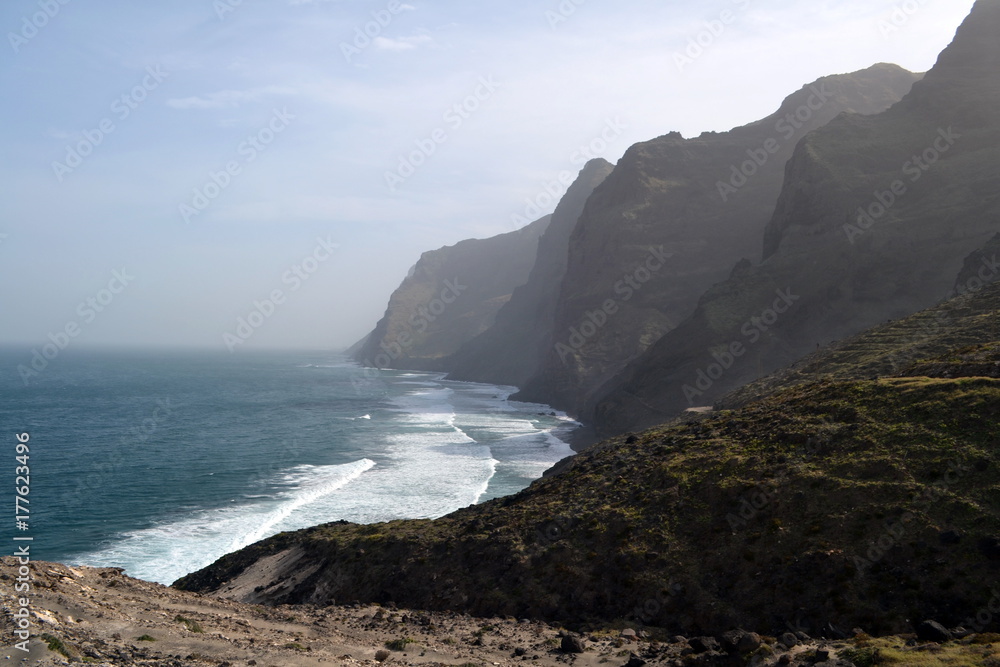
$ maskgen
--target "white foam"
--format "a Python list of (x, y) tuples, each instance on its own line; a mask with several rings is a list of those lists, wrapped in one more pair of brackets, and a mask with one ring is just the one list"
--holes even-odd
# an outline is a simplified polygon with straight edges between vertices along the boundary
[(220, 557), (279, 532), (307, 527), (316, 523), (314, 516), (305, 516), (302, 509), (342, 490), (376, 465), (374, 461), (364, 459), (343, 465), (323, 466), (302, 466), (283, 474), (283, 481), (290, 489), (276, 498), (222, 508), (196, 511), (186, 516), (174, 518), (153, 526), (121, 535), (103, 549), (75, 558), (74, 562), (87, 565), (124, 567), (131, 576), (167, 584), (188, 573), (209, 565)]
[(372, 425), (357, 429), (354, 441), (336, 443), (339, 450), (357, 452), (353, 464), (325, 466), (299, 466), (265, 481), (263, 490), (257, 487), (225, 508), (197, 510), (164, 518), (155, 525), (120, 536), (111, 544), (75, 560), (87, 564), (124, 566), (131, 575), (166, 583), (207, 565), (223, 555), (273, 534), (342, 519), (360, 524), (407, 518), (435, 518), (480, 501), (520, 490), (556, 462), (573, 452), (555, 433), (565, 432), (569, 419), (545, 406), (507, 401), (514, 388), (446, 381), (441, 374), (384, 372), (390, 395), (379, 398), (378, 411), (345, 419), (370, 420)]

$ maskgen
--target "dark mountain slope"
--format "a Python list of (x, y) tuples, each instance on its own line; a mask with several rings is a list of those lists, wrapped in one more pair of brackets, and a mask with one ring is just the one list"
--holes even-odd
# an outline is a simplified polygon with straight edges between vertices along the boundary
[(545, 233), (540, 238), (534, 266), (526, 283), (514, 291), (510, 299), (498, 313), (492, 327), (466, 344), (454, 355), (444, 362), (451, 379), (521, 386), (538, 370), (543, 354), (553, 343), (553, 321), (561, 284), (566, 272), (569, 239), (587, 201), (595, 189), (614, 169), (606, 160), (598, 159), (588, 163), (560, 202)]
[(583, 416), (595, 418), (603, 432), (611, 433), (657, 422), (692, 405), (708, 405), (728, 391), (797, 360), (821, 344), (852, 335), (887, 320), (899, 318), (929, 307), (947, 296), (966, 258), (1000, 230), (1000, 40), (1000, 0), (980, 0), (936, 65), (901, 103), (876, 116), (845, 114), (801, 140), (787, 166), (785, 185), (764, 237), (766, 261), (759, 267), (740, 266), (733, 276), (704, 293), (693, 316), (669, 334), (600, 391), (599, 406)]
[(709, 133), (687, 140), (675, 133), (632, 147), (587, 204), (570, 241), (568, 266), (561, 287), (555, 319), (555, 339), (544, 349), (544, 364), (520, 396), (576, 411), (589, 402), (591, 393), (694, 311), (698, 297), (713, 284), (727, 277), (733, 265), (742, 258), (760, 258), (762, 233), (772, 215), (782, 184), (784, 167), (796, 143), (811, 130), (823, 126), (842, 112), (878, 113), (900, 100), (920, 77), (893, 65), (882, 64), (850, 74), (825, 77), (790, 95), (772, 116), (725, 133)]

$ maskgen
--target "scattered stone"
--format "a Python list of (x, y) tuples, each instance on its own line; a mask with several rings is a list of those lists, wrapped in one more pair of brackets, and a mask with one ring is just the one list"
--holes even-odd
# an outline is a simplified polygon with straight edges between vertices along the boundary
[(637, 656), (633, 652), (630, 657), (625, 667), (644, 667), (647, 663), (646, 661)]
[(585, 645), (582, 639), (573, 635), (565, 634), (561, 641), (561, 650), (563, 653), (578, 654), (585, 652)]
[(785, 647), (789, 649), (793, 648), (800, 643), (799, 638), (794, 634), (790, 632), (786, 632), (779, 637), (779, 642)]
[(691, 639), (688, 642), (695, 653), (717, 652), (720, 651), (721, 647), (718, 641), (712, 637), (698, 637)]
[(920, 640), (941, 643), (949, 641), (953, 639), (952, 633), (939, 623), (932, 620), (926, 620), (919, 624), (916, 630), (917, 635)]

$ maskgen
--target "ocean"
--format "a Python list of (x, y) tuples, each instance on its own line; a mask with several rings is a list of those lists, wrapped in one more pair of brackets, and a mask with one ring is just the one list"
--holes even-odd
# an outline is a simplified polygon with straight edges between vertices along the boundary
[[(30, 433), (30, 530), (33, 558), (75, 564), (122, 567), (132, 576), (165, 584), (211, 563), (222, 555), (279, 532), (340, 520), (369, 523), (408, 518), (432, 518), (525, 488), (555, 462), (573, 453), (564, 440), (577, 424), (546, 406), (507, 401), (514, 388), (448, 381), (440, 374), (363, 369), (339, 354), (320, 352), (260, 352), (256, 353), (64, 351), (26, 385), (16, 369), (31, 362), (30, 350), (0, 349), (0, 419), (8, 441), (11, 496), (14, 485), (15, 433)], [(9, 533), (17, 533), (11, 516)]]

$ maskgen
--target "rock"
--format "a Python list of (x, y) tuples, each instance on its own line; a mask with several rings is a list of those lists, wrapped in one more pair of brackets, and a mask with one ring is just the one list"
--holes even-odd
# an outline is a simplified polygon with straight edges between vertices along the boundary
[(797, 638), (802, 642), (811, 642), (811, 637), (804, 632), (798, 631), (794, 633)]
[(637, 656), (633, 652), (630, 657), (625, 667), (643, 667), (647, 664), (646, 661)]
[(743, 654), (750, 653), (759, 649), (762, 644), (762, 639), (757, 633), (751, 632), (747, 632), (741, 637), (737, 646), (739, 653)]
[(712, 637), (698, 637), (691, 639), (688, 642), (695, 653), (717, 652), (720, 651), (721, 647), (718, 641)]
[(517, 657), (522, 657), (526, 655), (527, 651), (524, 647), (519, 647), (514, 649), (514, 655)]
[(800, 643), (799, 638), (794, 634), (790, 632), (786, 632), (779, 637), (779, 642), (785, 647), (790, 649), (795, 647)]
[(621, 631), (620, 636), (630, 641), (634, 641), (637, 636), (636, 631), (632, 629), (625, 629)]
[(817, 663), (824, 662), (828, 661), (830, 658), (830, 654), (828, 650), (822, 649), (817, 649), (815, 653), (815, 660)]
[(941, 643), (954, 639), (952, 633), (937, 622), (932, 620), (926, 620), (919, 624), (916, 630), (917, 635), (920, 640)]
[(719, 639), (722, 647), (726, 652), (733, 653), (737, 651), (739, 643), (746, 631), (740, 629), (728, 631), (722, 634)]
[(949, 530), (940, 533), (939, 538), (942, 545), (956, 545), (961, 541), (962, 537), (959, 532), (953, 530)]
[(1000, 540), (994, 537), (987, 537), (979, 540), (978, 545), (980, 552), (990, 560), (1000, 560)]
[(584, 642), (581, 638), (568, 634), (563, 636), (560, 648), (563, 653), (579, 654), (585, 652), (585, 646)]
[(686, 637), (679, 635), (671, 637), (670, 642), (674, 644), (684, 644), (688, 643), (688, 639)]

